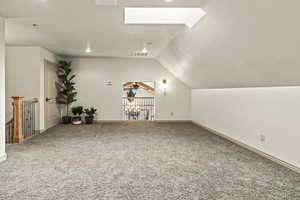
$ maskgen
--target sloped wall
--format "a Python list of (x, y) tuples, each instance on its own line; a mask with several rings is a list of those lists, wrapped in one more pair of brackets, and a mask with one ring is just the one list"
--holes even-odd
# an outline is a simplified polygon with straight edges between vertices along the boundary
[(300, 84), (299, 73), (300, 75), (300, 59), (299, 55), (300, 49), (300, 28), (299, 24), (300, 12), (300, 1), (294, 0), (285, 1), (279, 0), (253, 0), (249, 1), (233, 0), (206, 0), (202, 7), (208, 14), (192, 29), (186, 28), (173, 39), (157, 58), (159, 62), (176, 76), (192, 88), (225, 88), (246, 87), (269, 86), (294, 86)]
[[(277, 0), (253, 0), (249, 1), (233, 0), (206, 0), (201, 7), (208, 13), (196, 26), (191, 29), (186, 28), (174, 38), (156, 58), (162, 65), (190, 87), (193, 88), (191, 108), (193, 121), (224, 134), (248, 145), (296, 166), (300, 167), (300, 162), (298, 154), (299, 128), (299, 87), (281, 87), (285, 86), (300, 86), (300, 59), (299, 55), (300, 49), (300, 28), (299, 24), (300, 12), (300, 1), (294, 0), (285, 1)], [(265, 134), (266, 142), (260, 142), (260, 134)]]

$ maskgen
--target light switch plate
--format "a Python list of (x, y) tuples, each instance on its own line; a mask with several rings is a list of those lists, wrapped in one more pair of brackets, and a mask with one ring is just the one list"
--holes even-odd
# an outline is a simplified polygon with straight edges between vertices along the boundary
[(99, 6), (117, 6), (118, 2), (117, 0), (95, 0), (96, 5)]

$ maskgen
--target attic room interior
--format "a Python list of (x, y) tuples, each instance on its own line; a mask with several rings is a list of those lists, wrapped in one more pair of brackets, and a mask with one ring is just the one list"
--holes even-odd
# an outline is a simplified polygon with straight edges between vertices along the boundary
[(300, 200), (300, 100), (300, 50), (299, 1), (293, 0), (85, 0), (0, 0), (0, 199), (11, 200), (81, 199), (122, 200), (178, 199), (183, 200)]

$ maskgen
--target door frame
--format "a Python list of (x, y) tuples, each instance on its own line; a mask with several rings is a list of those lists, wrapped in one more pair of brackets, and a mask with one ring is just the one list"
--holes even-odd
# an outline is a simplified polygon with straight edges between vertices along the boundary
[[(153, 120), (147, 120), (150, 121), (155, 121), (156, 119), (156, 95), (157, 85), (157, 81), (153, 80), (149, 81), (145, 81), (144, 79), (144, 81), (136, 80), (135, 81), (129, 80), (130, 81), (126, 80), (128, 81), (122, 81), (121, 86), (121, 90), (122, 88), (120, 98), (121, 112), (121, 116), (122, 120), (120, 121), (128, 121), (130, 120), (125, 120), (123, 114), (124, 114), (123, 111), (123, 83), (128, 82), (152, 82), (154, 85), (154, 115)], [(145, 121), (143, 120), (137, 120), (140, 121)]]
[[(46, 87), (46, 63), (47, 63), (54, 67), (57, 66), (57, 63), (50, 61), (46, 59), (44, 59), (43, 62), (43, 69), (44, 67), (43, 74), (43, 79), (44, 77), (43, 84), (43, 100), (42, 98), (43, 105), (43, 109), (44, 113), (43, 114), (44, 118), (43, 122), (44, 120), (44, 130), (46, 130), (52, 127), (54, 126), (48, 127), (47, 122), (48, 124), (47, 119), (47, 114), (46, 109), (47, 111), (46, 98), (47, 97), (46, 90), (47, 90)], [(61, 119), (61, 112), (59, 108), (60, 117)], [(57, 122), (56, 126), (58, 124)]]

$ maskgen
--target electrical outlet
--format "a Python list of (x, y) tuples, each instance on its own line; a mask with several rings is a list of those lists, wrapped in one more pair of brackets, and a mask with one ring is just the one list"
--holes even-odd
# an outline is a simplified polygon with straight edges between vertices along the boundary
[(260, 140), (261, 142), (265, 142), (266, 140), (266, 138), (264, 134), (260, 134)]
[(173, 116), (174, 116), (174, 112), (171, 112), (170, 115)]

